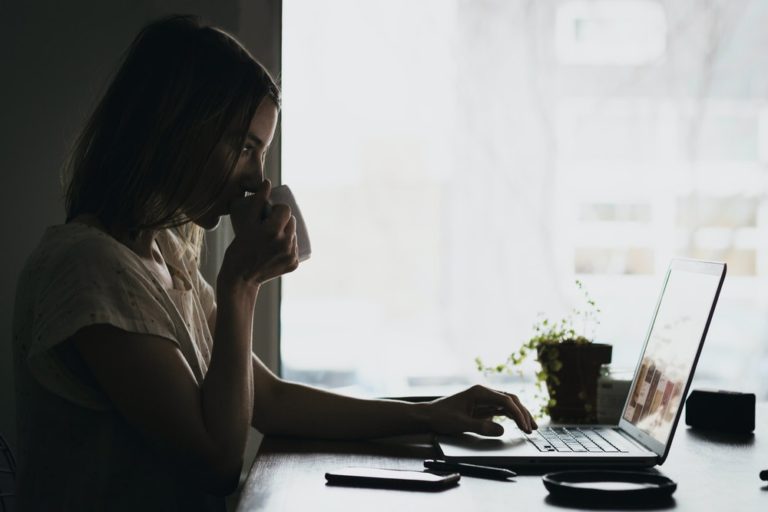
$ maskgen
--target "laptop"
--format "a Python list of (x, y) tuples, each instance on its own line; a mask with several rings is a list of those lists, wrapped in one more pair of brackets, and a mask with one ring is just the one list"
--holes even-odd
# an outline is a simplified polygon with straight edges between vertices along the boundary
[(681, 412), (720, 292), (727, 268), (725, 263), (676, 259), (671, 262), (666, 273), (661, 291), (618, 425), (554, 425), (542, 427), (528, 436), (517, 428), (508, 428), (503, 437), (491, 438), (468, 433), (457, 436), (436, 436), (435, 442), (444, 459), (448, 461), (511, 467), (564, 466), (624, 466), (649, 467), (662, 464), (667, 457)]

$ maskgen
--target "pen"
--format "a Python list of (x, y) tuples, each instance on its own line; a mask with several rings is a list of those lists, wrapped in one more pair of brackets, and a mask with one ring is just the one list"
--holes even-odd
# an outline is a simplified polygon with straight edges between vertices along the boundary
[(449, 462), (440, 460), (433, 460), (429, 459), (424, 461), (424, 466), (429, 469), (443, 471), (455, 471), (462, 475), (484, 478), (497, 479), (504, 480), (508, 478), (516, 476), (516, 472), (503, 468), (477, 465), (473, 464)]

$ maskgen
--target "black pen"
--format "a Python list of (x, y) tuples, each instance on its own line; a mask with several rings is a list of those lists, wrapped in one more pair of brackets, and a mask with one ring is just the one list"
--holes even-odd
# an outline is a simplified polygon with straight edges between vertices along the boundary
[(429, 469), (441, 471), (448, 471), (457, 472), (462, 475), (476, 477), (504, 480), (517, 475), (515, 472), (508, 469), (464, 463), (449, 462), (441, 460), (433, 460), (429, 459), (424, 461), (424, 466)]

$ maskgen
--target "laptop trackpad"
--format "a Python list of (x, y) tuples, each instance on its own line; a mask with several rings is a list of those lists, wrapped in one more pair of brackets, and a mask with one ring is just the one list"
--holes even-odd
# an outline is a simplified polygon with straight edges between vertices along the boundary
[(487, 437), (469, 433), (459, 435), (447, 436), (438, 436), (437, 440), (444, 455), (450, 457), (473, 456), (482, 456), (492, 452), (505, 452), (512, 449), (518, 449), (527, 447), (534, 448), (519, 431), (514, 431), (501, 437)]

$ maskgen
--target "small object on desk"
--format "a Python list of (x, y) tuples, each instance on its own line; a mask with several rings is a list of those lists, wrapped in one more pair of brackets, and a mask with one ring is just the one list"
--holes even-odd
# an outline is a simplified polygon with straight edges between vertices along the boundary
[(734, 433), (749, 433), (755, 430), (755, 414), (756, 398), (755, 394), (718, 390), (692, 390), (686, 402), (686, 425), (697, 428)]
[(760, 479), (764, 481), (768, 481), (768, 470), (762, 470), (759, 475)]
[(479, 465), (464, 463), (457, 463), (440, 460), (435, 460), (429, 459), (424, 461), (424, 466), (429, 469), (439, 471), (450, 471), (457, 472), (462, 475), (483, 478), (505, 480), (511, 477), (518, 476), (515, 472), (508, 469), (496, 467)]
[(543, 483), (554, 499), (583, 504), (588, 502), (599, 503), (643, 505), (670, 499), (677, 487), (677, 483), (659, 474), (631, 471), (587, 470), (573, 470), (549, 473), (542, 477)]
[(325, 473), (325, 477), (328, 485), (398, 489), (433, 491), (438, 491), (456, 485), (460, 479), (460, 474), (454, 473), (439, 475), (427, 472), (410, 470), (390, 469), (359, 467), (349, 467)]

